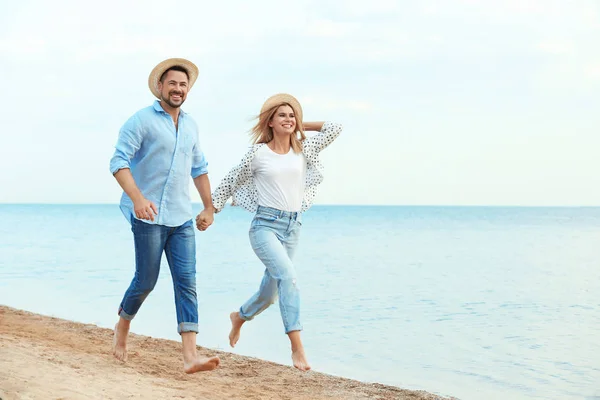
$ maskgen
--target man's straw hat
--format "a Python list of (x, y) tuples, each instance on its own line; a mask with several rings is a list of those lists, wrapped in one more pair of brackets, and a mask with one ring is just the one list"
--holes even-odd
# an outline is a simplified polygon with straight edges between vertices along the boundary
[(196, 65), (188, 60), (181, 58), (170, 58), (159, 63), (151, 72), (148, 79), (148, 84), (150, 89), (154, 96), (160, 99), (160, 92), (158, 89), (158, 84), (162, 75), (163, 75), (165, 71), (174, 66), (179, 66), (185, 68), (188, 73), (188, 81), (189, 89), (191, 89), (195, 82), (198, 76), (198, 69)]

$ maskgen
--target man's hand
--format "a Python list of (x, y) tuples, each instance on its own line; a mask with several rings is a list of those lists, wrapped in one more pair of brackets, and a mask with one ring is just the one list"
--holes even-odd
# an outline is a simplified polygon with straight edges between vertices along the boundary
[(134, 213), (138, 219), (154, 221), (154, 216), (158, 214), (157, 208), (155, 204), (151, 201), (147, 200), (147, 199), (143, 197), (139, 200), (134, 202)]
[(205, 231), (214, 221), (214, 207), (210, 207), (212, 208), (205, 208), (196, 218), (196, 223), (197, 229), (201, 231)]

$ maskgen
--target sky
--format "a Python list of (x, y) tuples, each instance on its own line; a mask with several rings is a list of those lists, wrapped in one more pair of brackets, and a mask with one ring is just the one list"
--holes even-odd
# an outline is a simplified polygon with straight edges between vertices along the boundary
[(296, 96), (303, 106), (305, 120), (329, 120), (343, 123), (345, 131), (322, 155), (326, 173), (315, 203), (319, 204), (575, 206), (600, 205), (600, 1), (596, 0), (422, 0), (418, 1), (298, 0), (294, 2), (226, 0), (208, 2), (188, 1), (25, 1), (4, 3), (0, 21), (0, 73), (4, 79), (0, 107), (0, 203), (118, 203), (122, 191), (108, 170), (120, 126), (134, 113), (154, 102), (146, 82), (152, 67), (166, 58), (185, 57), (197, 64), (201, 73), (182, 108), (196, 119), (213, 189), (232, 166), (238, 163), (249, 145), (248, 132), (266, 97), (283, 91)]

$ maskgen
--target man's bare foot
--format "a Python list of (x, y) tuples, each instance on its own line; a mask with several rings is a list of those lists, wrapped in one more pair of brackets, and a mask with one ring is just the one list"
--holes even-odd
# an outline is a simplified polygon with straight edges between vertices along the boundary
[(190, 362), (184, 362), (184, 373), (191, 374), (202, 371), (208, 371), (216, 369), (220, 363), (220, 359), (216, 356), (208, 358), (198, 358), (194, 359)]
[(125, 323), (121, 324), (120, 322), (116, 324), (114, 329), (113, 344), (113, 353), (116, 358), (121, 361), (126, 362), (127, 360), (127, 348), (126, 343), (129, 330), (129, 323)]
[(301, 350), (293, 351), (292, 354), (292, 358), (294, 367), (302, 371), (309, 371), (311, 368), (307, 360), (303, 349)]
[(239, 312), (235, 311), (230, 314), (230, 318), (232, 326), (229, 336), (230, 346), (234, 348), (240, 337), (240, 330), (245, 321), (239, 316)]

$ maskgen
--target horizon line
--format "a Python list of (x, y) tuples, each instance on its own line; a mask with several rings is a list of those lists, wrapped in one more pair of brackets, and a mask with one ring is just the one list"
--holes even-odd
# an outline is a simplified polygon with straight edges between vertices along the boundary
[[(478, 207), (498, 208), (502, 207), (507, 208), (600, 208), (600, 205), (530, 205), (508, 204), (339, 204), (313, 204), (313, 207), (443, 207), (447, 208), (454, 207), (469, 207), (473, 208)], [(33, 206), (49, 206), (53, 205), (58, 206), (114, 206), (119, 207), (119, 203), (70, 203), (48, 202), (0, 202), (0, 206), (22, 206), (26, 205)], [(192, 206), (202, 206), (201, 202), (192, 202)], [(234, 207), (228, 203), (225, 207)], [(239, 206), (234, 206), (240, 208)]]

